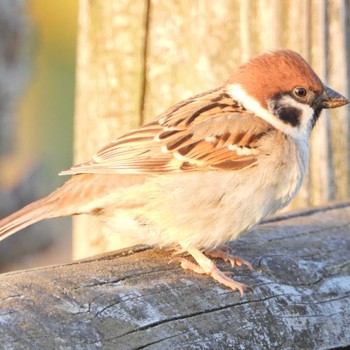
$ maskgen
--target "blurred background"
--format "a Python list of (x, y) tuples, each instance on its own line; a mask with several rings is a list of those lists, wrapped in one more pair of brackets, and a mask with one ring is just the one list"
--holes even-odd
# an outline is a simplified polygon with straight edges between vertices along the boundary
[[(74, 128), (75, 163), (89, 159), (98, 148), (123, 132), (151, 119), (179, 100), (222, 84), (241, 62), (266, 50), (289, 48), (299, 52), (330, 87), (349, 97), (350, 91), (350, 0), (170, 0), (109, 0), (13, 0), (0, 3), (0, 217), (4, 217), (27, 203), (47, 194), (65, 180), (56, 174), (72, 164), (73, 115), (75, 115)], [(286, 210), (300, 209), (348, 199), (350, 191), (350, 106), (323, 113), (310, 142), (311, 151), (309, 171), (299, 194)], [(70, 261), (72, 249), (70, 219), (55, 219), (36, 224), (0, 243), (0, 271), (4, 271)], [(82, 257), (108, 250), (99, 228), (92, 230), (91, 220), (87, 218), (85, 224), (76, 226), (74, 234), (74, 257)]]
[[(78, 1), (63, 0), (0, 1), (0, 30), (1, 34), (0, 85), (0, 217), (4, 217), (25, 204), (48, 193), (60, 185), (65, 179), (57, 176), (58, 172), (72, 164), (72, 145), (73, 124)], [(64, 219), (57, 223), (48, 221), (37, 225), (34, 229), (29, 227), (19, 235), (12, 236), (0, 246), (0, 271), (22, 268), (71, 260), (70, 219)]]

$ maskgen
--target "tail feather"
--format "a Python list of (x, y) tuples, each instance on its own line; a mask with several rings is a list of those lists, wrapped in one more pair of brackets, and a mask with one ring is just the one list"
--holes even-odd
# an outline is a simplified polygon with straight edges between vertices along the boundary
[[(118, 183), (121, 184), (125, 183), (127, 179), (130, 181), (130, 177), (124, 179), (116, 175), (102, 175), (90, 174), (82, 174), (74, 176), (63, 184), (60, 188), (50, 194), (46, 197), (38, 200), (28, 205), (16, 212), (0, 221), (0, 241), (8, 237), (14, 233), (30, 225), (42, 220), (57, 217), (63, 216), (94, 213), (94, 200), (99, 200), (105, 196), (109, 196), (112, 189), (115, 190)], [(136, 183), (142, 181), (139, 177), (135, 177), (131, 183)]]
[[(71, 178), (55, 191), (43, 198), (31, 203), (14, 213), (0, 221), (0, 241), (8, 237), (18, 231), (39, 221), (46, 219), (62, 216), (71, 215), (75, 214), (75, 207), (79, 205), (80, 201), (85, 197), (80, 194), (86, 192), (81, 190), (81, 186), (79, 186), (79, 176)], [(85, 178), (91, 179), (91, 175)], [(71, 202), (71, 205), (66, 204)]]
[(52, 202), (47, 200), (47, 198), (43, 198), (32, 203), (26, 206), (14, 213), (0, 221), (0, 241), (8, 237), (14, 233), (24, 228), (41, 220), (53, 217)]

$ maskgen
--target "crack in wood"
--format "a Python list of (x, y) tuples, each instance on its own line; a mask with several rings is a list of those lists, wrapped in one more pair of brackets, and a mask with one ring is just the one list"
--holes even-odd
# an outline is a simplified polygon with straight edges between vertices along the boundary
[(209, 314), (239, 306), (242, 306), (248, 304), (258, 303), (262, 303), (271, 299), (275, 299), (286, 294), (283, 293), (279, 294), (260, 299), (252, 300), (248, 300), (231, 304), (226, 305), (219, 307), (208, 309), (206, 309), (188, 314), (170, 317), (166, 319), (155, 321), (143, 326), (139, 326), (138, 328), (119, 335), (114, 337), (109, 338), (105, 338), (104, 341), (110, 341), (130, 335), (137, 332), (144, 331), (169, 323), (176, 321), (183, 320), (199, 316), (205, 314)]
[(162, 343), (170, 339), (172, 339), (183, 335), (188, 333), (188, 331), (184, 331), (177, 334), (175, 334), (171, 336), (165, 337), (157, 341), (151, 342), (142, 346), (137, 347), (134, 349), (132, 350), (143, 350), (149, 348), (150, 346)]

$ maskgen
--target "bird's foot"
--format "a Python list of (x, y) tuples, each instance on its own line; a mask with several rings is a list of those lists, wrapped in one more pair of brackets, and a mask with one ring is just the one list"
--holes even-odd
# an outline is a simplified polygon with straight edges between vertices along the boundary
[(228, 245), (224, 245), (215, 249), (208, 251), (205, 252), (206, 255), (215, 258), (223, 259), (225, 262), (229, 261), (232, 267), (245, 265), (246, 266), (251, 270), (253, 270), (253, 268), (250, 262), (237, 256), (231, 255), (231, 249)]
[(222, 271), (218, 268), (214, 262), (207, 257), (200, 251), (196, 249), (192, 249), (188, 251), (194, 258), (198, 264), (192, 262), (184, 258), (175, 258), (170, 262), (180, 262), (180, 266), (184, 269), (192, 271), (199, 274), (205, 274), (211, 276), (215, 280), (220, 283), (233, 290), (238, 290), (242, 296), (248, 287), (241, 283), (236, 281), (231, 278), (233, 274), (232, 272), (226, 272)]

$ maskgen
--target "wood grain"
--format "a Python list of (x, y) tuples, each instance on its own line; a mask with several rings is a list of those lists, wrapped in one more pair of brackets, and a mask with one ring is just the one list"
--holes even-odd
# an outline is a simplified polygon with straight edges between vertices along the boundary
[[(7, 349), (152, 349), (326, 349), (350, 346), (350, 203), (339, 203), (332, 206), (293, 214), (265, 222), (252, 232), (231, 244), (235, 253), (251, 261), (254, 267), (254, 272), (241, 268), (235, 269), (235, 278), (251, 286), (252, 290), (242, 297), (206, 277), (184, 271), (169, 262), (172, 257), (171, 252), (143, 247), (115, 252), (70, 264), (16, 272), (0, 275), (0, 344)], [(224, 263), (221, 267), (229, 269)]]

